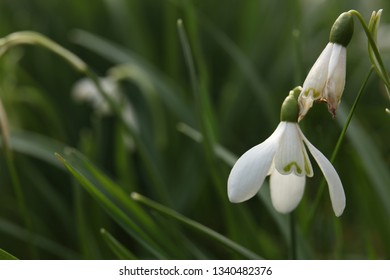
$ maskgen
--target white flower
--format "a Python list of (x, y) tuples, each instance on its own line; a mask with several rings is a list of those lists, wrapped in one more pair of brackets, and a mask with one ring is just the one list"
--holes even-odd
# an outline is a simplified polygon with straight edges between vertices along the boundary
[(252, 148), (242, 155), (235, 164), (232, 169), (228, 179), (228, 196), (230, 201), (236, 203), (242, 202), (251, 198), (259, 191), (267, 175), (270, 175), (271, 200), (274, 207), (278, 212), (287, 213), (295, 209), (303, 196), (306, 176), (310, 177), (313, 176), (313, 171), (305, 146), (306, 145), (322, 171), (328, 184), (332, 206), (336, 216), (340, 216), (343, 212), (345, 207), (345, 196), (342, 184), (338, 175), (331, 163), (327, 160), (325, 156), (308, 141), (299, 128), (298, 123), (282, 121), (272, 135), (262, 143)]
[(327, 102), (329, 111), (334, 117), (344, 89), (346, 73), (346, 47), (337, 43), (328, 43), (327, 45), (317, 60), (314, 64), (306, 78), (302, 87), (302, 91), (298, 99), (300, 106), (299, 120), (301, 120), (306, 114), (308, 110), (312, 107), (313, 101), (318, 100)]
[[(109, 115), (112, 113), (109, 105), (103, 97), (98, 91), (95, 84), (88, 78), (83, 78), (77, 82), (74, 86), (72, 90), (72, 96), (75, 101), (79, 102), (83, 102), (91, 104), (95, 111), (99, 115)], [(108, 78), (100, 78), (99, 81), (103, 89), (115, 102), (120, 103), (121, 95), (117, 83), (112, 80)]]
[[(72, 96), (75, 101), (89, 103), (92, 107), (96, 115), (100, 117), (109, 116), (113, 114), (109, 104), (99, 92), (94, 83), (89, 78), (84, 78), (75, 83), (72, 92)], [(99, 78), (99, 82), (104, 90), (114, 102), (120, 106), (123, 118), (126, 124), (138, 133), (139, 129), (135, 111), (131, 103), (127, 100), (122, 92), (118, 83), (114, 80), (108, 77)], [(134, 150), (134, 142), (126, 133), (124, 137), (125, 144), (130, 150)]]

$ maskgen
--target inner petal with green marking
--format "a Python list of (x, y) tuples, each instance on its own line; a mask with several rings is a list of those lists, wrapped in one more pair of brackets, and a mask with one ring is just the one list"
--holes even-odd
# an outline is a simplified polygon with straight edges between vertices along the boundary
[(290, 173), (292, 168), (294, 167), (292, 166), (295, 166), (295, 170), (298, 175), (302, 175), (302, 169), (297, 162), (290, 162), (288, 165), (284, 166), (283, 170), (288, 173)]

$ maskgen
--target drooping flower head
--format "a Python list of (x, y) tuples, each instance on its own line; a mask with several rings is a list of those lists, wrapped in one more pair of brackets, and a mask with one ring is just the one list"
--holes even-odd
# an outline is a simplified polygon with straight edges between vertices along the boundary
[(335, 22), (330, 33), (329, 42), (310, 70), (303, 84), (302, 92), (299, 97), (300, 108), (299, 120), (301, 120), (312, 106), (313, 102), (317, 100), (327, 102), (329, 111), (334, 118), (345, 85), (346, 69), (346, 48), (352, 37), (354, 28), (352, 14), (348, 13), (342, 13)]
[[(104, 117), (111, 116), (113, 113), (109, 104), (100, 93), (93, 82), (89, 78), (84, 78), (75, 83), (72, 92), (72, 96), (75, 101), (81, 103), (87, 103), (91, 105), (94, 110), (95, 115), (99, 117)], [(99, 82), (103, 89), (116, 104), (120, 107), (123, 118), (127, 125), (137, 132), (139, 129), (135, 111), (131, 103), (127, 99), (121, 90), (118, 81), (117, 81), (109, 76), (99, 78)], [(134, 150), (134, 142), (128, 134), (124, 134), (124, 141), (126, 145), (130, 150)]]
[(302, 198), (304, 191), (306, 176), (310, 177), (313, 176), (313, 171), (309, 157), (305, 147), (307, 147), (323, 173), (328, 184), (332, 206), (336, 216), (341, 216), (345, 207), (345, 196), (342, 184), (336, 171), (332, 165), (321, 152), (312, 145), (302, 133), (297, 122), (299, 113), (299, 107), (297, 99), (298, 95), (301, 91), (301, 87), (296, 87), (288, 96), (283, 103), (281, 111), (281, 120), (278, 126), (272, 135), (262, 143), (250, 149), (239, 158), (233, 167), (228, 179), (228, 196), (230, 201), (236, 203), (242, 202), (251, 198), (259, 191), (267, 175), (270, 175), (270, 186), (272, 203), (277, 212), (286, 213), (290, 212), (296, 208)]

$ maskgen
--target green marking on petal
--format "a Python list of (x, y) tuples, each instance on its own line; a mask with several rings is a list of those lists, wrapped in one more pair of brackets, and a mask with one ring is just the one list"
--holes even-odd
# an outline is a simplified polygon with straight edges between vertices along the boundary
[(309, 162), (310, 162), (308, 158), (305, 156), (304, 157), (304, 167), (306, 175), (310, 175), (311, 173), (310, 165)]
[(314, 99), (318, 99), (321, 95), (321, 93), (317, 91), (314, 91), (313, 97)]
[(286, 172), (290, 172), (292, 167), (295, 166), (296, 168), (296, 170), (298, 174), (302, 174), (302, 168), (296, 163), (298, 162), (292, 162), (290, 163), (283, 168), (284, 171)]
[(307, 97), (311, 96), (312, 99), (317, 99), (321, 97), (321, 92), (316, 90), (315, 88), (309, 88), (303, 92), (302, 93), (303, 96)]

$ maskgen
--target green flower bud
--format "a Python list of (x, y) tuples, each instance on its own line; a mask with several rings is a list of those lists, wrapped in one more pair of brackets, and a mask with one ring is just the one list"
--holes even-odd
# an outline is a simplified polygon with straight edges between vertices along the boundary
[(352, 14), (348, 13), (349, 12), (344, 12), (338, 17), (332, 27), (330, 34), (329, 40), (330, 42), (339, 44), (345, 47), (348, 45), (352, 37), (354, 29), (353, 17)]
[(298, 86), (289, 92), (289, 94), (285, 99), (281, 107), (281, 111), (280, 116), (281, 121), (291, 122), (296, 123), (298, 122), (299, 110), (298, 97), (302, 89), (302, 87)]

